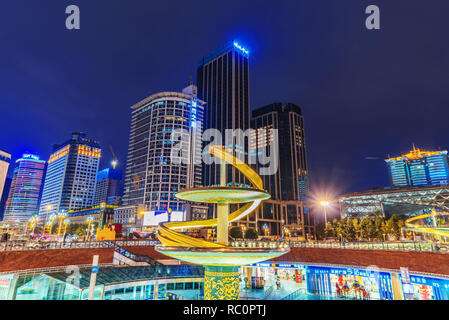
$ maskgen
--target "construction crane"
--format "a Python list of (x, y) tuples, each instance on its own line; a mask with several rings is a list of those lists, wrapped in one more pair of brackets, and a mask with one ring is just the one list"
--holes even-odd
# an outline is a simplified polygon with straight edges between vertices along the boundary
[(118, 160), (116, 156), (112, 147), (111, 145), (110, 148), (110, 149), (112, 153), (113, 157), (113, 161), (111, 163), (113, 167), (113, 169), (116, 169), (117, 163), (118, 165)]

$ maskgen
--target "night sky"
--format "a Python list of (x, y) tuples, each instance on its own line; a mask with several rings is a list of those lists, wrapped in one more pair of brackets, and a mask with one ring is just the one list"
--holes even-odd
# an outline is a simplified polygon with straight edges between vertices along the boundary
[[(387, 154), (398, 155), (411, 149), (412, 144), (427, 149), (449, 148), (449, 18), (449, 1), (371, 0), (218, 1), (66, 0), (2, 0), (0, 15), (0, 148), (12, 153), (15, 160), (24, 151), (36, 152), (48, 160), (52, 145), (67, 140), (72, 131), (83, 131), (101, 143), (104, 153), (102, 167), (108, 166), (111, 156), (108, 145), (113, 145), (123, 170), (126, 161), (130, 119), (130, 106), (151, 94), (161, 91), (179, 91), (187, 85), (190, 75), (195, 81), (197, 61), (229, 40), (236, 39), (251, 51), (250, 63), (251, 105), (252, 109), (277, 101), (291, 102), (301, 106), (305, 118), (310, 176), (315, 193), (327, 191), (333, 194), (356, 191), (388, 184), (388, 177), (383, 159)], [(81, 31), (65, 30), (65, 7), (71, 4), (79, 5), (81, 12)], [(381, 12), (381, 30), (371, 32), (365, 28), (365, 8), (371, 4), (379, 5)]]

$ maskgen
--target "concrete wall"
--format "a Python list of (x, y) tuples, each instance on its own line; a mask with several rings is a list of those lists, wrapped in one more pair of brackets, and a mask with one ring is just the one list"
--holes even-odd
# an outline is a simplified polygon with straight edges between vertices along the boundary
[(100, 248), (96, 249), (78, 249), (56, 250), (42, 250), (20, 251), (0, 252), (0, 272), (40, 268), (76, 265), (91, 264), (94, 255), (99, 255), (99, 263), (101, 264), (113, 262), (113, 254), (114, 250), (111, 248)]

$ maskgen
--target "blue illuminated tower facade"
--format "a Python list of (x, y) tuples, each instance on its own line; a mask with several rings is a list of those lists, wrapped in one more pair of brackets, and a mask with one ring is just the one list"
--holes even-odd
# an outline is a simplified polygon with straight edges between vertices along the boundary
[[(205, 130), (210, 129), (216, 129), (222, 134), (224, 146), (225, 129), (241, 129), (244, 131), (250, 128), (250, 100), (249, 77), (249, 52), (246, 48), (236, 41), (232, 41), (227, 44), (210, 55), (204, 57), (200, 60), (197, 71), (198, 97), (207, 102), (207, 106), (205, 114)], [(218, 184), (220, 180), (220, 167), (214, 164), (203, 164), (203, 185), (210, 185)], [(225, 147), (232, 150), (245, 162), (247, 146), (239, 146), (235, 139)], [(244, 177), (237, 169), (233, 168), (228, 171), (226, 180), (235, 183), (244, 183)]]
[(6, 205), (4, 221), (11, 222), (27, 222), (31, 216), (38, 214), (39, 204), (42, 188), (46, 164), (46, 162), (39, 159), (39, 156), (31, 154), (24, 154), (21, 158), (17, 160)]
[(385, 159), (389, 171), (390, 181), (391, 185), (400, 187), (413, 186), (428, 186), (449, 185), (449, 172), (448, 153), (446, 150), (440, 151), (423, 151), (414, 147), (409, 153), (399, 157)]
[(103, 203), (114, 205), (119, 205), (121, 200), (120, 190), (122, 178), (122, 171), (118, 169), (110, 168), (106, 168), (98, 173), (95, 193), (94, 206), (97, 206)]

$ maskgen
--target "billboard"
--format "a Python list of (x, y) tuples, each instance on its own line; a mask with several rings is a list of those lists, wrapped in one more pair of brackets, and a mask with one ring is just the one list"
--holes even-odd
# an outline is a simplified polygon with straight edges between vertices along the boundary
[(157, 226), (161, 223), (166, 222), (168, 222), (170, 218), (170, 222), (177, 221), (184, 221), (184, 215), (185, 215), (183, 211), (173, 211), (169, 213), (166, 209), (161, 211), (152, 211), (144, 212), (143, 226), (146, 227)]

